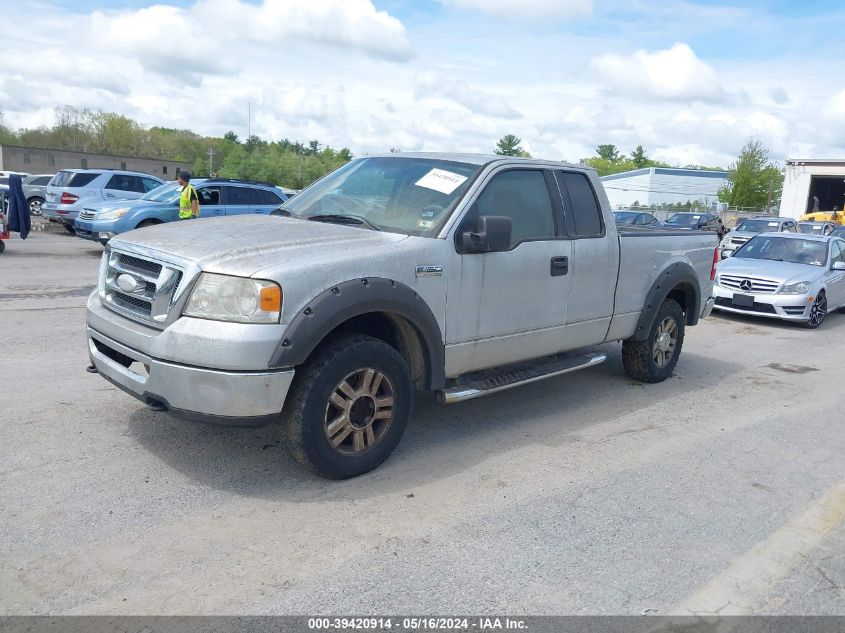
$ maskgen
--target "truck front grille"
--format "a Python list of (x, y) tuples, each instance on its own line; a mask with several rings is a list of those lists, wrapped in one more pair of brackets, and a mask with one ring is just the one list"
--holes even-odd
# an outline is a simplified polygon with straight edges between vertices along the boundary
[(747, 242), (750, 238), (731, 238), (731, 244), (736, 245), (741, 245)]
[(105, 306), (130, 318), (160, 328), (164, 327), (183, 276), (183, 270), (173, 265), (134, 254), (113, 250), (108, 255), (108, 260), (100, 280), (100, 290)]
[[(726, 275), (721, 275), (718, 282), (721, 286), (749, 294), (774, 294), (778, 288), (780, 284), (779, 282), (757, 278)], [(746, 287), (742, 288), (743, 282), (750, 282), (751, 288)]]

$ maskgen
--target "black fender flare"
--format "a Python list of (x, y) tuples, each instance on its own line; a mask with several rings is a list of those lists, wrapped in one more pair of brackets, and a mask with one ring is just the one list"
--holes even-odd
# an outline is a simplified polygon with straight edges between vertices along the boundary
[(697, 274), (691, 266), (684, 262), (676, 262), (667, 267), (657, 278), (648, 293), (632, 340), (641, 341), (646, 339), (658, 310), (670, 293), (679, 286), (683, 286), (686, 297), (686, 325), (694, 325), (698, 322), (701, 310), (701, 289)]
[(270, 368), (295, 367), (305, 362), (317, 346), (336, 328), (350, 319), (368, 313), (385, 313), (401, 317), (413, 326), (418, 334), (425, 361), (425, 388), (435, 390), (445, 386), (445, 345), (441, 330), (435, 317), (426, 302), (411, 288), (397, 281), (383, 278), (361, 278), (344, 282), (324, 291), (309, 302), (291, 321), (272, 356)]

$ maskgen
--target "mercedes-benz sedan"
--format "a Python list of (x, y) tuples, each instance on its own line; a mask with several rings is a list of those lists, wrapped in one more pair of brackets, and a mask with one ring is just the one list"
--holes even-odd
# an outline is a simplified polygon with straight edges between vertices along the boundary
[(714, 309), (799, 322), (810, 328), (818, 328), (829, 311), (845, 307), (845, 240), (836, 237), (786, 233), (764, 233), (754, 237), (739, 248), (727, 259), (719, 263), (714, 290), (716, 300)]

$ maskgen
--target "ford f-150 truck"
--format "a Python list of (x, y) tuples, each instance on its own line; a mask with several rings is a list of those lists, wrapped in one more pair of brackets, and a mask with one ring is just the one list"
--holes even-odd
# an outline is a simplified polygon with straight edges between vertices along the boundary
[(604, 192), (594, 170), (556, 162), (482, 155), (404, 154), (357, 158), (306, 189), (277, 210), (278, 217), (250, 216), (190, 221), (127, 232), (109, 241), (101, 262), (98, 287), (87, 302), (87, 329), (90, 359), (100, 376), (154, 408), (199, 421), (254, 426), (280, 420), (282, 437), (296, 459), (330, 478), (346, 478), (370, 471), (386, 459), (397, 446), (410, 415), (414, 389), (433, 391), (446, 405), (602, 363), (606, 353), (587, 349), (608, 341), (621, 341), (624, 369), (638, 381), (659, 382), (671, 375), (681, 353), (685, 329), (710, 313), (712, 284), (718, 253), (715, 233), (616, 227)]

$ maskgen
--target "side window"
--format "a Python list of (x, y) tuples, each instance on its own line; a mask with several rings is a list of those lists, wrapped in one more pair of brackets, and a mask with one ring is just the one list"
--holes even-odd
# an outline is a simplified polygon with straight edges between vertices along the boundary
[(151, 191), (161, 185), (161, 183), (155, 180), (148, 178), (141, 177), (142, 185), (144, 193)]
[(538, 170), (512, 170), (498, 174), (487, 184), (474, 205), (478, 211), (474, 215), (504, 216), (511, 218), (513, 227), (511, 247), (525, 240), (555, 238), (556, 234), (553, 209), (543, 172)]
[(564, 172), (555, 172), (562, 192), (568, 192), (570, 207), (564, 210), (572, 217), (574, 226), (575, 236), (580, 238), (601, 236), (604, 231), (600, 208), (587, 177), (580, 173)]
[(43, 176), (45, 177), (40, 177), (35, 179), (31, 184), (34, 185), (39, 185), (39, 186), (48, 184), (52, 177), (50, 176)]
[(214, 187), (204, 187), (197, 190), (200, 206), (214, 206), (220, 204), (221, 194), (221, 189), (218, 185)]
[(845, 254), (841, 248), (841, 244), (836, 241), (832, 241), (831, 246), (831, 264), (838, 262), (845, 262)]
[(278, 196), (270, 191), (262, 189), (257, 189), (253, 192), (258, 196), (259, 204), (264, 205), (281, 205), (284, 201)]
[(253, 200), (251, 194), (252, 190), (248, 188), (244, 187), (226, 186), (226, 203), (229, 205), (244, 205), (253, 204)]
[(793, 222), (794, 223), (789, 223), (788, 226), (787, 230), (790, 232), (797, 233), (797, 225)]
[(105, 187), (105, 189), (108, 189), (124, 191), (136, 191), (136, 186), (135, 177), (124, 175), (120, 175), (116, 174), (111, 177)]

